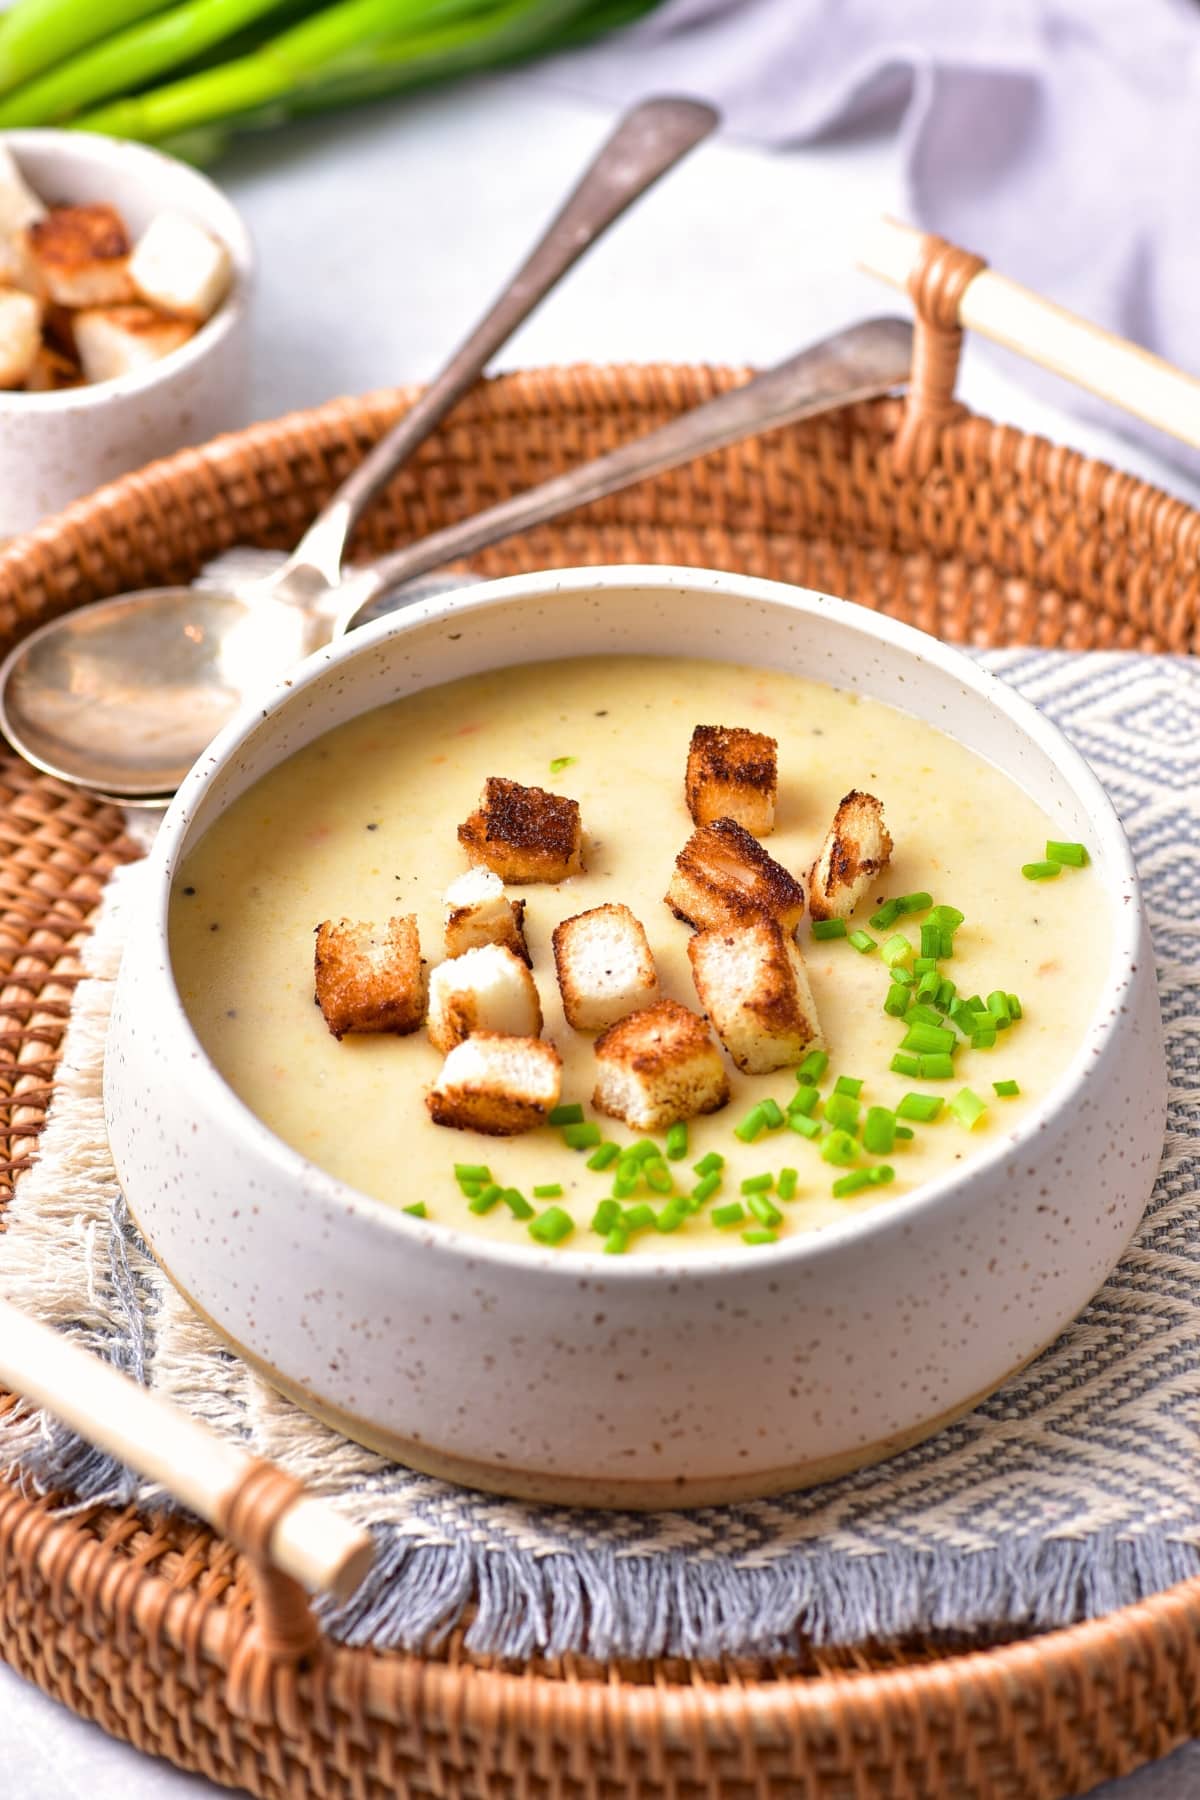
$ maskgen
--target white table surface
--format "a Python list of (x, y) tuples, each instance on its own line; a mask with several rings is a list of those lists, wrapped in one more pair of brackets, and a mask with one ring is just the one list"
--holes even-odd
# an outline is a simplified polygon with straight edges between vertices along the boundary
[[(609, 113), (556, 90), (535, 73), (515, 73), (297, 128), (240, 146), (216, 172), (255, 233), (261, 263), (253, 410), (256, 417), (430, 374), (509, 272), (609, 126)], [(899, 300), (853, 269), (854, 232), (873, 212), (903, 210), (894, 142), (886, 136), (850, 136), (784, 156), (723, 143), (705, 144), (590, 256), (512, 343), (500, 366), (619, 360), (770, 363), (855, 317), (895, 309)], [(39, 1800), (203, 1800), (222, 1791), (146, 1758), (65, 1712), (0, 1667), (0, 1795)], [(1012, 376), (969, 348), (959, 389), (977, 409), (1111, 459), (1197, 502), (1200, 487), (1151, 455), (1030, 398)], [(1200, 1751), (1188, 1751), (1100, 1793), (1112, 1800), (1182, 1800), (1200, 1793)]]

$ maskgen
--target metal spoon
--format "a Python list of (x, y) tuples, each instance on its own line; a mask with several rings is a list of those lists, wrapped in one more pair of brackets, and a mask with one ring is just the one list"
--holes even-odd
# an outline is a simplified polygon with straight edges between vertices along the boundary
[[(907, 381), (912, 358), (912, 328), (905, 320), (884, 318), (859, 323), (820, 342), (743, 385), (685, 413), (659, 429), (349, 574), (310, 614), (310, 645), (330, 640), (390, 608), (383, 603), (389, 594), (404, 605), (403, 584), (456, 558), (743, 439), (836, 407), (883, 394)], [(136, 669), (146, 667), (144, 633), (132, 609), (105, 632), (97, 670), (88, 675), (103, 694), (106, 682), (120, 682), (127, 730), (119, 782), (97, 782), (109, 798), (168, 796), (204, 745), (188, 743), (186, 754), (174, 764), (153, 760), (155, 727), (170, 725), (170, 708), (160, 711), (161, 689), (136, 683)], [(215, 717), (230, 689), (247, 692), (264, 681), (258, 613), (244, 610), (210, 651), (201, 643), (181, 663), (176, 704), (192, 707), (192, 716)], [(40, 691), (47, 693), (71, 673), (72, 663), (60, 645)], [(65, 641), (79, 664), (88, 653), (72, 636)], [(41, 657), (30, 658), (33, 676), (38, 673)], [(337, 601), (336, 617), (329, 618), (328, 601)], [(36, 647), (41, 632), (25, 642)]]
[(716, 127), (719, 115), (709, 106), (689, 99), (659, 98), (637, 105), (621, 121), (531, 253), (475, 329), (419, 399), (343, 483), (278, 573), (231, 594), (158, 587), (84, 607), (46, 625), (15, 648), (0, 668), (0, 729), (29, 762), (70, 782), (129, 798), (154, 796), (172, 788), (250, 690), (275, 677), (330, 636), (345, 547), (353, 527), (375, 495), (475, 382), (493, 356), (573, 265), (638, 198)]

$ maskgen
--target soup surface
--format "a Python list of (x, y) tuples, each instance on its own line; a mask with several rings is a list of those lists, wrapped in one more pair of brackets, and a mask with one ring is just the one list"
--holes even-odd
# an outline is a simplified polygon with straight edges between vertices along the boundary
[[(883, 898), (923, 890), (966, 915), (943, 970), (963, 996), (1015, 991), (1024, 1015), (988, 1049), (960, 1048), (952, 1080), (917, 1080), (889, 1068), (906, 1027), (881, 1007), (889, 986), (881, 942), (901, 931), (919, 948), (920, 914), (869, 934), (879, 945), (860, 954), (846, 938), (815, 943), (806, 916), (799, 933), (829, 1055), (822, 1100), (840, 1075), (862, 1082), (860, 1105), (893, 1108), (910, 1091), (951, 1099), (968, 1086), (987, 1108), (969, 1130), (946, 1105), (885, 1157), (861, 1153), (859, 1165), (892, 1167), (892, 1182), (836, 1199), (832, 1185), (848, 1172), (822, 1159), (821, 1144), (783, 1126), (741, 1143), (733, 1128), (768, 1094), (784, 1109), (797, 1090), (792, 1069), (751, 1077), (730, 1068), (732, 1100), (723, 1111), (689, 1122), (687, 1158), (668, 1164), (680, 1193), (697, 1185), (693, 1165), (714, 1150), (726, 1160), (718, 1192), (668, 1237), (652, 1227), (630, 1234), (629, 1254), (675, 1255), (721, 1247), (748, 1255), (771, 1252), (739, 1241), (755, 1217), (716, 1226), (713, 1208), (740, 1202), (743, 1178), (795, 1169), (794, 1197), (771, 1195), (779, 1241), (905, 1194), (1006, 1137), (1059, 1078), (1093, 1014), (1108, 957), (1108, 924), (1094, 869), (1065, 868), (1057, 880), (1027, 881), (1021, 866), (1042, 857), (1051, 822), (1007, 777), (937, 731), (889, 707), (779, 672), (694, 661), (607, 657), (536, 664), (475, 676), (409, 697), (340, 726), (265, 776), (215, 823), (180, 870), (170, 907), (171, 950), (180, 993), (204, 1047), (235, 1092), (282, 1139), (339, 1179), (398, 1208), (422, 1202), (431, 1221), (530, 1246), (529, 1228), (502, 1205), (474, 1216), (454, 1179), (454, 1163), (487, 1164), (497, 1182), (523, 1191), (558, 1182), (575, 1228), (558, 1253), (601, 1248), (589, 1225), (598, 1202), (613, 1193), (613, 1170), (592, 1170), (555, 1127), (501, 1139), (434, 1126), (423, 1099), (442, 1062), (424, 1035), (331, 1037), (313, 998), (313, 932), (322, 920), (416, 913), (423, 954), (432, 966), (443, 958), (443, 892), (468, 865), (455, 834), (490, 774), (549, 788), (580, 802), (587, 872), (560, 885), (510, 886), (527, 901), (526, 932), (549, 1037), (563, 1054), (563, 1102), (580, 1102), (608, 1140), (627, 1146), (638, 1134), (593, 1112), (594, 1040), (566, 1026), (549, 941), (558, 921), (607, 901), (624, 901), (646, 927), (664, 994), (698, 1008), (685, 946), (691, 931), (663, 903), (675, 856), (693, 830), (682, 792), (688, 745), (695, 724), (747, 725), (779, 740), (779, 795), (769, 853), (797, 875), (809, 867), (842, 796), (856, 786), (880, 797), (896, 847), (891, 864), (849, 925), (862, 928)], [(1016, 1080), (1020, 1094), (998, 1098), (992, 1083)]]

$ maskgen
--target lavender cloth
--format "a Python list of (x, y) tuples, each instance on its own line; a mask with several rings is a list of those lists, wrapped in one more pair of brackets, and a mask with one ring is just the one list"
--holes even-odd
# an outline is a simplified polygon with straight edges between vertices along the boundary
[[(660, 91), (693, 92), (721, 105), (730, 134), (773, 147), (802, 145), (838, 130), (891, 129), (899, 135), (907, 214), (913, 221), (985, 256), (999, 270), (1194, 373), (1200, 373), (1195, 317), (1200, 280), (1200, 5), (1194, 0), (799, 0), (666, 0), (666, 4), (622, 33), (548, 65), (551, 80), (619, 104)], [(1199, 455), (1022, 363), (1022, 377), (1055, 401), (1145, 441), (1187, 468), (1200, 470)]]

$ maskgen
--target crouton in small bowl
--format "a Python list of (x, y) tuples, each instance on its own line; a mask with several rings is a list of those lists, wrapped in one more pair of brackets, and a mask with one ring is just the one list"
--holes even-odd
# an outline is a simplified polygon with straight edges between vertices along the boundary
[(502, 1492), (590, 1504), (676, 1507), (771, 1493), (849, 1469), (933, 1432), (1024, 1364), (1078, 1312), (1115, 1262), (1145, 1207), (1163, 1140), (1165, 1071), (1152, 958), (1132, 857), (1110, 802), (1079, 756), (1036, 711), (953, 648), (850, 603), (730, 573), (627, 567), (522, 575), (413, 605), (319, 653), (225, 730), (179, 791), (152, 852), (146, 909), (124, 955), (106, 1062), (106, 1110), (114, 1159), (133, 1212), (163, 1265), (218, 1328), (279, 1386), (359, 1439), (418, 1467)]
[(30, 128), (0, 133), (0, 537), (29, 530), (69, 502), (145, 462), (244, 423), (249, 369), (249, 313), (253, 274), (253, 247), (237, 212), (211, 181), (187, 165), (146, 146), (86, 133)]

